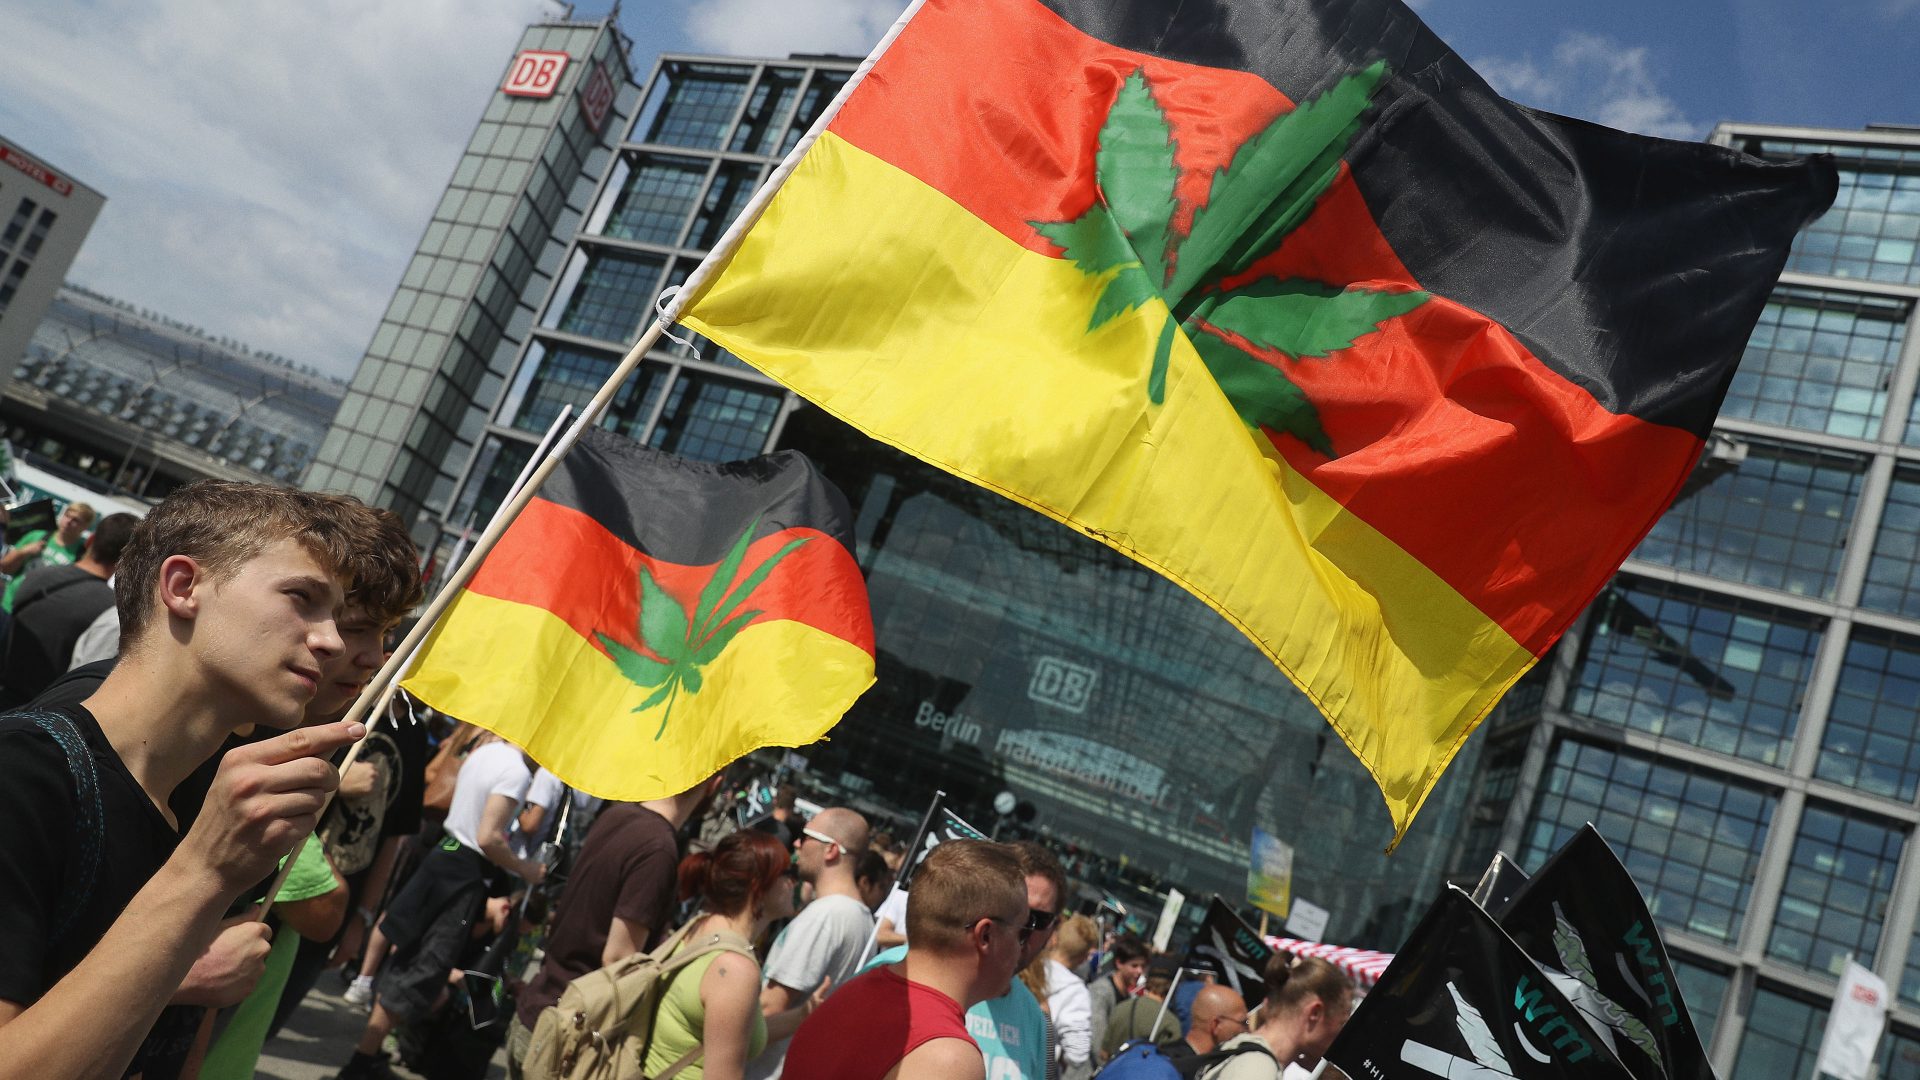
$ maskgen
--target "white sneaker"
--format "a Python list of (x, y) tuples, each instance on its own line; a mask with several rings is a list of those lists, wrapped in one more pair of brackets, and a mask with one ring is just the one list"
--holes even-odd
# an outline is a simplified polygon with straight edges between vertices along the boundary
[(373, 1000), (373, 979), (365, 976), (356, 976), (351, 983), (342, 994), (343, 1000), (352, 1005), (362, 1008), (370, 1007)]

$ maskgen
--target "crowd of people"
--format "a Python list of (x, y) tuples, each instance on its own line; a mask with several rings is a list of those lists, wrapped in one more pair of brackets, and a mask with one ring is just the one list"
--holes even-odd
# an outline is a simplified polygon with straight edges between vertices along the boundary
[[(726, 770), (671, 798), (607, 804), (573, 791), (510, 742), (398, 702), (369, 726), (340, 720), (387, 657), (394, 629), (422, 600), (418, 554), (397, 517), (352, 499), (256, 485), (206, 482), (181, 489), (139, 522), (69, 513), (35, 558), (59, 545), (72, 558), (49, 567), (17, 566), (4, 688), (15, 710), (0, 716), (0, 877), (0, 1062), (31, 1077), (251, 1077), (264, 1047), (309, 994), (331, 994), (367, 1011), (358, 1045), (341, 1053), (341, 1079), (394, 1077), (397, 1063), (430, 1078), (480, 1076), (503, 1046), (512, 1077), (553, 1077), (552, 1031), (586, 1023), (577, 1001), (597, 980), (653, 971), (658, 983), (614, 1029), (645, 1032), (636, 1050), (645, 1076), (695, 1078), (1063, 1078), (1194, 1075), (1214, 1080), (1265, 1080), (1320, 1059), (1352, 1005), (1346, 977), (1324, 961), (1277, 958), (1266, 973), (1266, 1004), (1251, 1014), (1241, 995), (1067, 909), (1073, 895), (1059, 858), (1039, 842), (950, 841), (913, 853), (850, 806), (803, 813), (790, 786), (758, 820), (740, 821)], [(77, 648), (105, 617), (114, 629), (100, 658)]]

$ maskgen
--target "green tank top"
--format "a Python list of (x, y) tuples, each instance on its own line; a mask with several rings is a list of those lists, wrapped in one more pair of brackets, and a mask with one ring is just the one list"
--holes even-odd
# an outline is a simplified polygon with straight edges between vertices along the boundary
[[(715, 952), (701, 958), (675, 973), (662, 997), (652, 1030), (644, 1066), (645, 1075), (658, 1075), (703, 1040), (705, 1013), (699, 991), (704, 975), (721, 953)], [(764, 1050), (767, 1040), (766, 1020), (756, 1006), (752, 1013), (753, 1023), (746, 1059), (750, 1062)], [(675, 1080), (703, 1080), (704, 1056), (679, 1073)]]

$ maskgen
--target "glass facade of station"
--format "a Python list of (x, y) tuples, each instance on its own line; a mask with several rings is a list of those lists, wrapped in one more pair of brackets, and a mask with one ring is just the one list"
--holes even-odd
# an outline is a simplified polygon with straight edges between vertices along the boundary
[[(660, 342), (614, 402), (605, 426), (686, 457), (726, 461), (788, 446), (809, 453), (846, 492), (857, 515), (858, 557), (869, 578), (879, 650), (878, 682), (828, 740), (807, 751), (815, 778), (831, 778), (843, 796), (908, 826), (938, 787), (957, 811), (984, 829), (994, 827), (993, 797), (1006, 790), (1034, 808), (1033, 821), (1010, 824), (1052, 837), (1094, 896), (1109, 890), (1152, 922), (1165, 886), (1243, 899), (1250, 832), (1256, 825), (1296, 847), (1295, 893), (1331, 910), (1330, 940), (1386, 949), (1397, 943), (1439, 886), (1474, 749), (1429, 803), (1411, 838), (1389, 858), (1390, 819), (1369, 776), (1286, 679), (1215, 612), (1168, 582), (1055, 522), (892, 451), (801, 403), (709, 341)], [(648, 322), (659, 289), (685, 280), (780, 156), (797, 142), (851, 74), (852, 62), (817, 57), (764, 62), (664, 56), (648, 81), (639, 110), (568, 250), (446, 520), (451, 528), (486, 518), (563, 407), (584, 404)]]
[(1833, 153), (1842, 177), (1837, 205), (1797, 239), (1785, 274), (1753, 333), (1707, 454), (1694, 479), (1534, 680), (1538, 697), (1511, 701), (1489, 727), (1451, 870), (1465, 875), (1500, 845), (1533, 868), (1585, 821), (1594, 821), (1632, 871), (1667, 937), (1721, 1074), (1748, 1080), (1798, 1080), (1810, 1076), (1838, 975), (1849, 956), (1872, 967), (1897, 990), (1891, 1030), (1880, 1051), (1881, 1077), (1920, 1078), (1920, 865), (1913, 839), (1920, 816), (1920, 633), (1920, 349), (1915, 314), (1920, 287), (1920, 130), (1874, 129), (1858, 132), (1723, 125), (1715, 140), (1768, 158)]

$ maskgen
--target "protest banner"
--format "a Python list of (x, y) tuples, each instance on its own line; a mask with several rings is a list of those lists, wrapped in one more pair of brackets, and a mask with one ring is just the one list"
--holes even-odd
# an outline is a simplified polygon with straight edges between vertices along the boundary
[(1849, 958), (1836, 993), (1816, 1062), (1816, 1069), (1840, 1080), (1871, 1080), (1880, 1039), (1885, 1029), (1889, 1001), (1887, 984), (1869, 969)]
[(1620, 1059), (1637, 1080), (1714, 1080), (1715, 1074), (1682, 996), (1679, 982), (1651, 914), (1626, 868), (1591, 824), (1580, 829), (1514, 896), (1497, 921), (1514, 942), (1555, 979), (1595, 1028), (1611, 1040)]
[(1215, 896), (1210, 902), (1199, 932), (1191, 944), (1183, 966), (1189, 969), (1212, 973), (1218, 981), (1240, 993), (1250, 1009), (1264, 999), (1265, 989), (1262, 971), (1274, 951), (1257, 932)]
[(1294, 852), (1292, 847), (1255, 825), (1251, 835), (1248, 877), (1247, 903), (1284, 920), (1289, 914), (1291, 899), (1292, 873)]
[(1329, 1049), (1326, 1058), (1354, 1080), (1626, 1080), (1632, 1076), (1550, 980), (1465, 892), (1450, 886), (1430, 909)]

